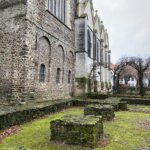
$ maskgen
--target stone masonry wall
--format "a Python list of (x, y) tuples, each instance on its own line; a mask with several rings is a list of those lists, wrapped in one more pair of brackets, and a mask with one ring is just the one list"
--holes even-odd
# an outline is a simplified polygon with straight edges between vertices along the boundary
[[(71, 12), (67, 12), (70, 14), (70, 22), (71, 26), (69, 27), (60, 21), (47, 10), (48, 1), (46, 0), (39, 1), (35, 0), (27, 0), (27, 4), (25, 0), (16, 0), (12, 2), (10, 1), (0, 0), (0, 18), (2, 18), (2, 21), (0, 21), (0, 74), (2, 74), (0, 77), (0, 91), (5, 90), (6, 95), (0, 94), (2, 99), (8, 99), (8, 95), (9, 97), (17, 102), (23, 100), (27, 100), (36, 98), (45, 99), (59, 99), (63, 98), (68, 97), (73, 93), (74, 75), (75, 49), (74, 22), (75, 10), (75, 2), (70, 0), (66, 7), (70, 7)], [(41, 64), (44, 64), (46, 68), (45, 79), (46, 79), (44, 83), (39, 83), (39, 70)], [(61, 69), (60, 82), (58, 85), (56, 82), (56, 73), (58, 67)], [(68, 76), (69, 70), (71, 73), (71, 81), (72, 82), (68, 83)]]
[[(41, 99), (57, 99), (68, 98), (73, 93), (74, 73), (74, 57), (75, 57), (74, 53), (75, 49), (74, 25), (73, 20), (74, 22), (74, 12), (75, 6), (74, 1), (70, 1), (70, 9), (72, 10), (70, 14), (71, 22), (71, 29), (64, 24), (60, 21), (47, 10), (47, 0), (40, 1), (32, 0), (28, 0), (27, 7), (27, 36), (26, 41), (29, 50), (28, 55), (28, 59), (26, 62), (26, 71), (25, 94), (28, 99), (30, 99), (30, 96)], [(46, 79), (44, 83), (39, 83), (39, 72), (41, 64), (44, 64), (46, 68)], [(56, 83), (57, 68), (60, 68), (60, 83)], [(71, 70), (71, 83), (68, 83), (68, 74)]]
[[(27, 42), (29, 46), (29, 58), (28, 63), (26, 68), (28, 68), (28, 73), (25, 87), (26, 89), (26, 94), (33, 92), (39, 98), (59, 99), (67, 97), (73, 92), (74, 72), (74, 56), (75, 58), (74, 51), (74, 23), (73, 25), (74, 17), (74, 11), (71, 11), (70, 17), (72, 24), (71, 23), (72, 30), (60, 21), (47, 10), (47, 0), (41, 1), (43, 2), (32, 0), (28, 0), (28, 7), (27, 16), (28, 26), (27, 30), (28, 34)], [(46, 66), (46, 83), (39, 83), (39, 68), (42, 63)], [(60, 83), (56, 83), (56, 78), (57, 68), (60, 68)], [(68, 72), (71, 71), (71, 82), (72, 83), (68, 84)], [(75, 6), (74, 1), (70, 1), (71, 10), (73, 10)], [(44, 42), (40, 42), (41, 39), (45, 39), (49, 45), (49, 46), (42, 43)], [(43, 57), (42, 59), (48, 62), (42, 62), (41, 57)]]
[(8, 100), (10, 100), (10, 98), (18, 100), (22, 97), (22, 93), (24, 89), (23, 87), (24, 81), (23, 70), (24, 72), (24, 59), (23, 54), (24, 56), (25, 42), (25, 32), (26, 24), (25, 20), (26, 10), (26, 1), (24, 0), (16, 0), (12, 1), (0, 0), (0, 52), (0, 102)]

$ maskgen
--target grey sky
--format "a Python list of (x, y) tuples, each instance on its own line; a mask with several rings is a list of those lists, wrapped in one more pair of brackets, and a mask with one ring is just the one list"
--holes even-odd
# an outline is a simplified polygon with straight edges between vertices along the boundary
[(108, 30), (110, 41), (110, 48), (112, 51), (112, 62), (115, 63), (120, 57), (125, 56), (131, 55), (132, 56), (146, 56), (150, 55), (150, 0), (93, 0), (94, 6), (94, 8), (98, 10), (99, 11), (100, 19), (104, 21), (104, 25)]

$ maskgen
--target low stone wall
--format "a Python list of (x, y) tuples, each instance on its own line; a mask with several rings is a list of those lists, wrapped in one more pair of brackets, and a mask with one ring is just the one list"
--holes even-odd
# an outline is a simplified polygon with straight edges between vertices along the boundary
[(76, 116), (68, 115), (70, 116), (66, 116), (61, 119), (56, 120), (51, 122), (51, 140), (54, 141), (62, 142), (68, 144), (78, 145), (90, 147), (96, 147), (98, 142), (102, 136), (103, 134), (103, 128), (102, 119), (99, 115), (99, 117), (91, 116)]
[(98, 100), (69, 100), (61, 101), (45, 106), (33, 108), (28, 108), (19, 110), (15, 110), (10, 112), (1, 113), (0, 116), (0, 130), (2, 130), (14, 125), (23, 124), (21, 123), (27, 122), (32, 120), (43, 116), (46, 115), (57, 112), (70, 107), (76, 106), (83, 107), (87, 105), (94, 104), (109, 104), (114, 106), (115, 111), (118, 111), (118, 104), (120, 100), (121, 99), (112, 98), (114, 99)]
[(94, 104), (99, 104), (101, 102), (98, 100), (73, 100), (73, 106), (78, 106), (76, 107), (80, 106), (78, 107), (83, 107), (87, 105)]
[(119, 111), (119, 105), (118, 105), (120, 101), (116, 101), (118, 102), (112, 100), (112, 101), (105, 99), (107, 100), (73, 100), (73, 106), (80, 106), (78, 107), (82, 106), (82, 107), (93, 104), (109, 105), (112, 105), (113, 106), (115, 111)]
[(57, 112), (70, 107), (72, 106), (72, 101), (70, 100), (71, 101), (66, 101), (52, 104), (47, 106), (39, 107), (31, 109), (26, 109), (18, 111), (10, 112), (2, 114), (0, 114), (0, 130), (10, 127), (14, 125), (22, 124), (23, 123), (43, 116), (46, 115)]
[(123, 101), (119, 103), (119, 110), (123, 111), (127, 111), (128, 110), (127, 106), (127, 102), (125, 101)]
[(76, 106), (83, 107), (89, 104), (96, 104), (100, 103), (96, 100), (89, 101), (81, 100), (68, 100), (66, 101), (61, 101), (53, 104), (49, 104), (48, 106), (37, 107), (35, 108), (31, 108), (13, 111), (5, 113), (1, 113), (0, 116), (0, 130), (2, 130), (12, 126), (15, 125), (21, 124), (43, 116), (49, 114), (57, 112), (70, 107)]
[(113, 106), (109, 105), (90, 105), (84, 108), (84, 114), (87, 115), (102, 116), (102, 119), (105, 120), (109, 121), (113, 120), (114, 116), (115, 118), (114, 110)]
[(107, 94), (100, 94), (96, 93), (98, 94), (92, 93), (88, 93), (86, 94), (88, 98), (95, 99), (99, 99), (103, 100), (109, 97), (108, 96)]
[(132, 98), (122, 98), (123, 99), (120, 101), (125, 101), (129, 104), (144, 105), (150, 105), (150, 99), (146, 99)]
[(115, 111), (119, 111), (119, 103), (111, 102), (112, 103), (108, 102), (104, 101), (105, 102), (100, 102), (97, 104), (105, 105), (109, 105), (113, 106), (114, 110)]

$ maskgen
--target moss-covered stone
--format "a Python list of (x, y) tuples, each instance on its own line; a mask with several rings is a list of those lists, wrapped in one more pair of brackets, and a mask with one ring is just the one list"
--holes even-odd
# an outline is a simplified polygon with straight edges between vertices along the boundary
[(102, 117), (100, 116), (75, 116), (69, 115), (57, 120), (52, 121), (51, 124), (51, 140), (54, 141), (63, 142), (67, 144), (79, 145), (89, 147), (96, 147), (97, 143), (103, 134), (103, 130)]
[(119, 110), (126, 111), (127, 109), (127, 102), (123, 101), (119, 103)]
[(107, 94), (91, 93), (88, 93), (86, 94), (88, 98), (92, 99), (96, 99), (103, 100), (109, 97), (108, 96)]
[(72, 106), (72, 100), (67, 100), (65, 101), (59, 102), (55, 102), (51, 104), (41, 105), (40, 104), (38, 105), (32, 106), (31, 108), (27, 106), (18, 106), (18, 108), (11, 110), (11, 108), (8, 112), (6, 111), (0, 111), (0, 130), (2, 130), (6, 128), (10, 127), (14, 125), (18, 125), (23, 123), (43, 116), (46, 115), (68, 108)]
[(84, 113), (85, 115), (89, 115), (102, 116), (102, 119), (105, 120), (111, 121), (115, 116), (114, 111), (114, 110), (113, 106), (109, 105), (101, 105), (97, 104), (99, 105), (90, 105), (86, 107), (85, 106)]

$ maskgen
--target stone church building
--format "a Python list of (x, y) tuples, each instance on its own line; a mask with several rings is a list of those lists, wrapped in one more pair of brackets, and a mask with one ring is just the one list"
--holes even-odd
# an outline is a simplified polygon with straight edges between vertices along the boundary
[[(77, 79), (89, 79), (96, 81), (97, 92), (105, 92), (108, 90), (108, 86), (110, 82), (110, 55), (108, 33), (98, 15), (94, 10), (92, 0), (0, 0), (0, 101), (12, 101), (17, 102), (38, 99), (47, 99), (51, 100), (68, 98), (73, 95), (79, 95), (83, 93)], [(88, 93), (88, 83), (86, 83), (84, 91)], [(90, 91), (94, 91), (92, 85)]]

